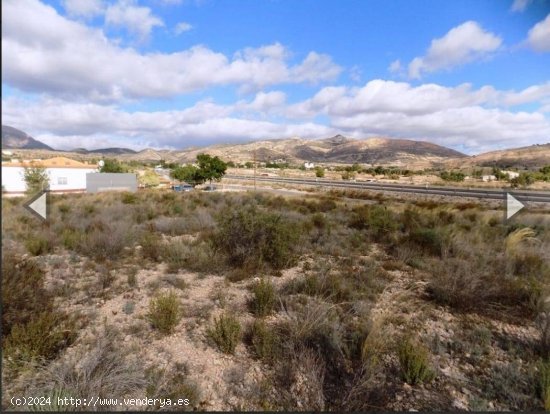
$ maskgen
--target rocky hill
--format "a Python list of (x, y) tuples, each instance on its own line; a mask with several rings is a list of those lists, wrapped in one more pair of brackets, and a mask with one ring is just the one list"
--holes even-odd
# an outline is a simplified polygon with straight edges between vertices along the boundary
[(6, 125), (2, 125), (2, 138), (1, 143), (2, 149), (34, 149), (53, 150), (52, 148), (45, 144), (33, 138), (24, 132), (18, 129)]
[(494, 151), (472, 156), (465, 159), (453, 159), (448, 161), (448, 166), (455, 168), (463, 166), (470, 166), (489, 167), (495, 166), (501, 168), (517, 168), (521, 169), (538, 168), (542, 166), (550, 164), (550, 143), (540, 144), (525, 147)]
[[(347, 164), (353, 163), (407, 166), (411, 168), (422, 168), (446, 161), (451, 158), (462, 158), (467, 156), (459, 152), (442, 146), (427, 142), (399, 139), (384, 138), (352, 139), (338, 135), (333, 137), (319, 140), (295, 138), (259, 141), (241, 144), (220, 144), (196, 149), (169, 152), (179, 161), (186, 162), (195, 160), (197, 154), (203, 152), (219, 156), (227, 161), (242, 162), (256, 160), (262, 162), (286, 161), (292, 163), (300, 163), (306, 161), (334, 164), (342, 163)], [(143, 159), (143, 153), (126, 157), (130, 159)]]

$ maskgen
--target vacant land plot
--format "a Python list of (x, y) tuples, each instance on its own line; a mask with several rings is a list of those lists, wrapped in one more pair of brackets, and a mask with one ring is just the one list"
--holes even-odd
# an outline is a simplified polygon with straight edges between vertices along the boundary
[[(266, 194), (141, 192), (137, 193), (53, 196), (49, 223), (41, 224), (23, 209), (21, 199), (4, 199), (2, 243), (3, 409), (12, 409), (11, 396), (38, 396), (86, 398), (183, 398), (190, 402), (178, 410), (452, 410), (527, 410), (550, 409), (550, 215), (528, 212), (510, 223), (502, 223), (502, 212), (485, 210), (475, 203), (395, 202), (383, 198), (365, 203), (347, 200), (335, 194), (287, 197)], [(106, 405), (85, 410), (145, 409)]]

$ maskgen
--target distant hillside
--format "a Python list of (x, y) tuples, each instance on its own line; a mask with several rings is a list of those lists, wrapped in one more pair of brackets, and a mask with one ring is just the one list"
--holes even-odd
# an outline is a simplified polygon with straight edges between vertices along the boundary
[(334, 137), (319, 140), (294, 138), (252, 142), (241, 144), (221, 144), (200, 148), (170, 152), (181, 162), (195, 161), (197, 154), (204, 152), (219, 156), (226, 161), (243, 162), (254, 160), (262, 162), (281, 160), (292, 163), (300, 163), (307, 161), (332, 164), (343, 163), (347, 164), (355, 163), (405, 166), (411, 168), (423, 168), (446, 161), (450, 158), (461, 158), (467, 156), (459, 152), (442, 146), (427, 142), (399, 139), (381, 138), (359, 139), (353, 139), (338, 135)]
[(96, 154), (113, 155), (132, 154), (136, 154), (137, 152), (133, 150), (126, 148), (112, 147), (114, 148), (104, 148), (92, 150), (83, 150), (90, 154)]
[(545, 165), (550, 165), (550, 143), (518, 148), (494, 151), (480, 154), (459, 160), (449, 160), (447, 165), (454, 168), (465, 166), (491, 167), (494, 166), (501, 168), (516, 168), (521, 169), (528, 168), (539, 168)]
[(24, 132), (18, 129), (6, 125), (2, 125), (2, 138), (1, 145), (3, 149), (38, 149), (54, 151), (51, 147), (33, 138)]

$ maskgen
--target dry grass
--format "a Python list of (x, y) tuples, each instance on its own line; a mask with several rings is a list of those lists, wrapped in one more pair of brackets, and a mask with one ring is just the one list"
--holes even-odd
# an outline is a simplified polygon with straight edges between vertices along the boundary
[[(535, 380), (541, 371), (533, 368), (549, 349), (547, 292), (550, 233), (547, 220), (537, 214), (527, 215), (521, 225), (504, 223), (475, 203), (456, 205), (441, 202), (391, 203), (380, 197), (378, 206), (332, 196), (283, 197), (266, 194), (204, 193), (181, 194), (145, 191), (133, 195), (107, 194), (54, 197), (50, 227), (39, 230), (14, 201), (3, 202), (3, 355), (26, 354), (18, 368), (4, 375), (8, 389), (64, 396), (108, 395), (115, 393), (155, 396), (191, 395), (193, 409), (383, 410), (430, 409), (454, 409), (447, 393), (468, 389), (472, 396), (470, 408), (492, 402), (495, 409), (540, 409), (545, 395)], [(200, 385), (190, 379), (195, 374), (182, 364), (159, 367), (135, 362), (152, 351), (162, 363), (190, 341), (212, 357), (200, 362), (209, 371), (214, 361), (226, 371), (236, 359), (246, 381), (258, 381), (258, 390), (223, 384), (214, 387), (215, 378), (199, 378), (208, 388), (208, 398), (200, 404)], [(83, 309), (92, 326), (63, 332), (69, 321), (64, 313), (43, 313), (58, 308)], [(431, 356), (425, 348), (400, 340), (414, 328), (421, 338), (433, 333), (442, 341)], [(124, 338), (111, 332), (90, 344), (89, 339), (108, 320), (123, 324)], [(452, 368), (452, 379), (443, 371), (430, 383), (431, 360)], [(176, 300), (157, 297), (159, 288), (170, 288)], [(206, 334), (217, 349), (199, 347)], [(154, 335), (147, 322), (163, 333), (177, 332), (177, 336)], [(411, 394), (403, 386), (403, 379), (415, 385)], [(181, 303), (196, 303), (181, 314)], [(259, 283), (239, 282), (257, 275)], [(470, 372), (463, 369), (466, 361), (476, 368)], [(506, 368), (495, 366), (492, 360), (504, 361)], [(242, 325), (248, 327), (241, 347)], [(362, 191), (357, 197), (377, 198)], [(467, 319), (471, 325), (466, 329), (460, 324)]]

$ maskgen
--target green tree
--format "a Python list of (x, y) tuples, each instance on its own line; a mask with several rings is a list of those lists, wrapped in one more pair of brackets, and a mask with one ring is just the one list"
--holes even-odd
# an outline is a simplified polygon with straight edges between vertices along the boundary
[(497, 167), (493, 167), (493, 174), (496, 178), (498, 180), (505, 180), (509, 178), (507, 174), (503, 173), (501, 169)]
[(519, 176), (514, 178), (510, 180), (512, 187), (526, 187), (534, 183), (535, 181), (535, 177), (530, 173), (526, 173), (522, 172)]
[(140, 176), (139, 177), (139, 182), (145, 186), (146, 187), (154, 187), (159, 185), (160, 183), (160, 178), (155, 172), (150, 170), (146, 170), (144, 174)]
[(348, 171), (344, 171), (342, 174), (342, 179), (345, 180), (351, 180), (355, 178), (355, 173), (353, 172)]
[(225, 174), (227, 168), (227, 164), (217, 156), (213, 157), (208, 154), (197, 154), (197, 160), (199, 172), (200, 177), (204, 180), (210, 181), (210, 185), (212, 185), (212, 181), (220, 181)]
[(459, 182), (464, 181), (465, 177), (465, 174), (461, 172), (457, 172), (453, 171), (450, 172), (446, 171), (442, 171), (440, 175), (441, 178), (446, 181), (450, 181)]
[(194, 186), (201, 184), (205, 181), (204, 177), (201, 174), (199, 168), (192, 165), (187, 165), (183, 166), (178, 166), (171, 171), (170, 176), (175, 179), (179, 181), (184, 181)]
[(25, 167), (23, 175), (26, 186), (26, 190), (28, 194), (33, 194), (44, 189), (48, 187), (49, 183), (49, 178), (45, 168), (36, 166), (32, 166), (30, 167)]
[(325, 176), (325, 172), (324, 168), (317, 166), (316, 168), (315, 166), (315, 171), (316, 177), (321, 178), (323, 178)]
[(105, 159), (103, 160), (104, 164), (100, 169), (100, 173), (122, 173), (126, 172), (126, 170), (122, 164), (120, 163), (115, 159)]

